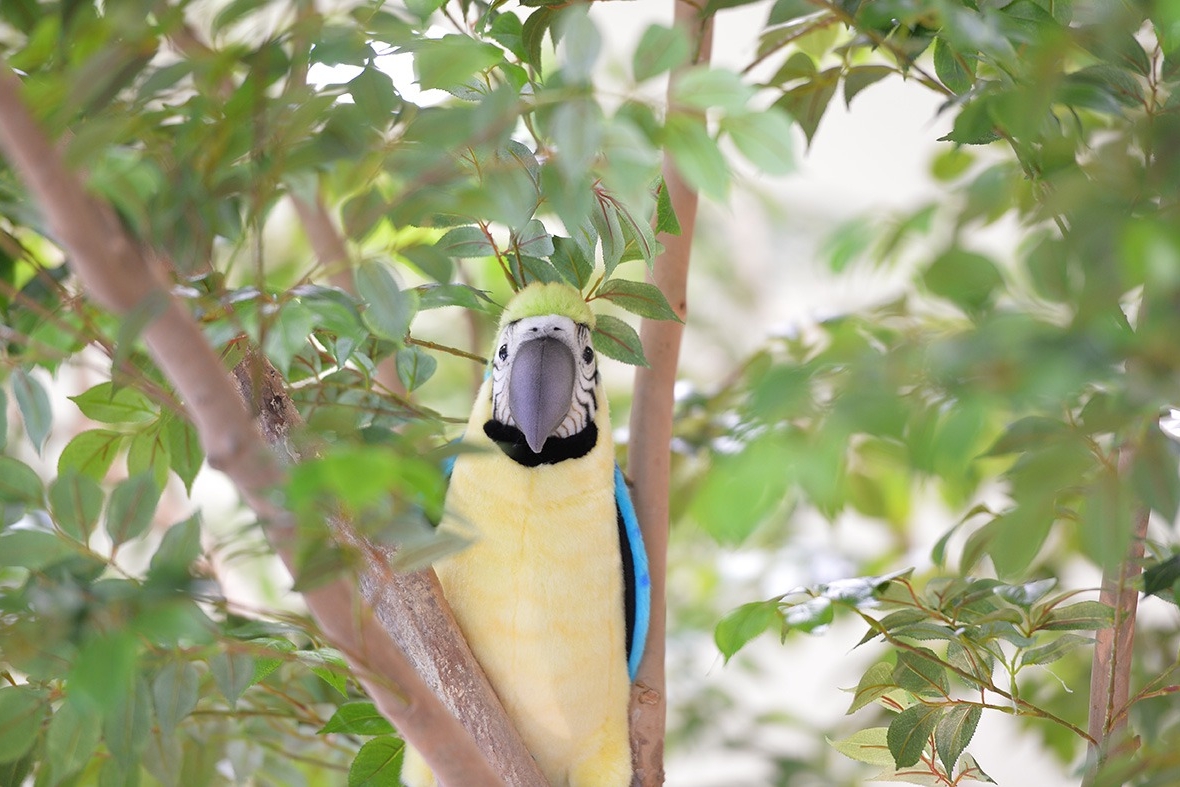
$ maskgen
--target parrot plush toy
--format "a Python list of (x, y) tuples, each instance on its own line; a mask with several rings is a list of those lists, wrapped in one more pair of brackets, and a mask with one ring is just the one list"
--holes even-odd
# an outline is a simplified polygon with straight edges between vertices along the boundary
[[(642, 654), (648, 626), (650, 582), (644, 548), (623, 476), (616, 465), (608, 408), (591, 341), (594, 316), (578, 291), (566, 284), (527, 285), (507, 304), (486, 379), (477, 396), (462, 443), (473, 450), (461, 453), (453, 465), (441, 527), (475, 535), (472, 545), (435, 565), (445, 595), (470, 646), (540, 769), (554, 787), (627, 787), (632, 777), (628, 722), (629, 691)], [(436, 782), (421, 758), (411, 751), (403, 769), (403, 780), (411, 787), (425, 787)]]

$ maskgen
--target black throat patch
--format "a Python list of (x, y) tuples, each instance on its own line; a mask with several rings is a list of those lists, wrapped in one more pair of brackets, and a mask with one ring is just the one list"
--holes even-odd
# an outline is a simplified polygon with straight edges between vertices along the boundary
[(485, 433), (512, 460), (526, 467), (534, 467), (544, 464), (553, 464), (570, 459), (576, 459), (587, 455), (594, 447), (597, 441), (598, 431), (595, 423), (591, 422), (582, 431), (568, 437), (549, 437), (545, 442), (540, 453), (533, 452), (529, 447), (521, 430), (492, 419), (483, 424)]

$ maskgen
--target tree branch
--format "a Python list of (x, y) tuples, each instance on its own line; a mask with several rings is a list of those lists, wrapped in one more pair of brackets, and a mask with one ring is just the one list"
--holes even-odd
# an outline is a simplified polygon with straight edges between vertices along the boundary
[[(543, 787), (546, 783), (462, 635), (432, 568), (408, 574), (391, 569), (392, 552), (377, 546), (358, 534), (350, 523), (336, 518), (331, 524), (337, 539), (361, 555), (359, 578), (361, 592), (383, 626), (446, 708), (464, 723), (484, 757), (508, 784)], [(279, 374), (262, 355), (251, 351), (233, 371), (242, 395), (247, 402), (256, 403), (258, 423), (264, 437), (276, 452), (295, 463), (303, 459), (288, 437), (303, 424)]]
[[(81, 283), (99, 305), (121, 316), (148, 305), (160, 305), (159, 315), (144, 329), (144, 338), (155, 361), (186, 404), (211, 465), (227, 474), (265, 525), (266, 536), (289, 568), (293, 568), (293, 520), (275, 501), (273, 490), (282, 483), (285, 473), (254, 427), (220, 362), (187, 309), (169, 294), (163, 275), (124, 232), (111, 208), (89, 196), (39, 129), (20, 97), (20, 82), (7, 67), (0, 67), (0, 147), (33, 193)], [(376, 705), (421, 753), (445, 785), (501, 784), (467, 732), (434, 696), (354, 587), (342, 578), (303, 594), (309, 610), (328, 640), (343, 652)]]
[[(669, 524), (670, 456), (675, 381), (683, 329), (682, 322), (643, 319), (640, 330), (644, 353), (651, 366), (637, 369), (631, 415), (628, 470), (634, 482), (636, 513), (642, 529), (651, 570), (651, 617), (647, 645), (632, 692), (630, 716), (635, 785), (653, 787), (664, 782), (663, 760), (666, 716), (665, 655), (667, 549)], [(667, 156), (663, 167), (664, 183), (681, 226), (680, 236), (660, 235), (665, 251), (656, 258), (649, 280), (658, 287), (683, 321), (687, 313), (687, 278), (699, 196), (685, 183)], [(674, 23), (688, 28), (695, 44), (696, 62), (709, 62), (712, 41), (712, 16), (702, 19), (699, 7), (685, 0), (675, 0)], [(669, 95), (676, 78), (675, 73), (670, 81)]]
[[(1121, 733), (1127, 723), (1126, 711), (1129, 703), (1134, 636), (1138, 594), (1133, 582), (1141, 574), (1149, 517), (1149, 508), (1140, 505), (1135, 512), (1131, 542), (1122, 560), (1104, 568), (1099, 601), (1114, 608), (1114, 625), (1096, 632), (1091, 676), (1088, 733), (1093, 742), (1089, 750), (1085, 784), (1092, 784), (1101, 761), (1111, 754), (1110, 745), (1122, 744)], [(1135, 448), (1126, 445), (1119, 451), (1119, 476), (1128, 478)]]

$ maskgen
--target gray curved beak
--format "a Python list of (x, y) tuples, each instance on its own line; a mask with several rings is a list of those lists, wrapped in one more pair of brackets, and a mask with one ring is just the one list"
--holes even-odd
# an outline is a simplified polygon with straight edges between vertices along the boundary
[(524, 435), (529, 448), (539, 454), (547, 439), (562, 422), (570, 409), (576, 372), (573, 354), (563, 342), (549, 337), (527, 340), (518, 347), (513, 361), (509, 389), (509, 406), (514, 420)]

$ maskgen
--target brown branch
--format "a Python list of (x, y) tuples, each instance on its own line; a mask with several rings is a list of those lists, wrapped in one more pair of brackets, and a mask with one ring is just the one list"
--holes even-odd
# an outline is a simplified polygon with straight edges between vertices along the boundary
[[(1100, 762), (1113, 753), (1109, 747), (1123, 744), (1122, 733), (1127, 723), (1126, 711), (1129, 703), (1134, 636), (1138, 597), (1133, 581), (1141, 574), (1149, 517), (1149, 508), (1140, 505), (1134, 513), (1134, 529), (1127, 552), (1121, 561), (1104, 567), (1099, 601), (1114, 608), (1114, 625), (1096, 632), (1091, 676), (1088, 730), (1092, 743), (1089, 751), (1085, 784), (1093, 783)], [(1132, 446), (1124, 446), (1119, 453), (1119, 476), (1128, 478), (1135, 451)], [(1117, 527), (1123, 523), (1110, 523)]]
[[(359, 572), (360, 590), (379, 620), (445, 707), (466, 725), (484, 757), (509, 785), (545, 785), (545, 781), (463, 638), (432, 568), (405, 575), (390, 568), (393, 554), (361, 537), (349, 523), (338, 519), (332, 523), (335, 536), (362, 556)], [(264, 438), (281, 455), (296, 463), (303, 459), (288, 437), (303, 424), (286, 390), (279, 374), (263, 356), (251, 353), (233, 370), (245, 400), (260, 403), (257, 415)]]
[[(21, 85), (10, 69), (0, 66), (0, 146), (37, 201), (84, 288), (99, 305), (117, 314), (127, 314), (150, 300), (164, 305), (162, 313), (144, 330), (144, 338), (155, 361), (186, 404), (211, 465), (227, 474), (265, 525), (266, 536), (289, 567), (293, 567), (293, 519), (276, 501), (272, 491), (283, 482), (284, 471), (253, 425), (233, 384), (187, 309), (168, 293), (164, 278), (120, 227), (111, 207), (90, 197), (36, 124), (20, 97)], [(465, 729), (441, 705), (350, 583), (339, 578), (304, 594), (307, 607), (328, 640), (343, 652), (376, 705), (420, 751), (445, 785), (501, 784)]]
[[(632, 692), (630, 717), (635, 786), (653, 787), (664, 782), (663, 760), (666, 714), (665, 661), (666, 594), (665, 588), (669, 523), (670, 447), (672, 436), (673, 394), (683, 329), (682, 322), (643, 319), (641, 327), (642, 346), (650, 367), (637, 369), (630, 422), (629, 471), (635, 486), (635, 504), (649, 559), (652, 582), (650, 627), (646, 648)], [(665, 251), (656, 258), (649, 280), (661, 290), (681, 321), (687, 316), (687, 277), (699, 196), (682, 179), (669, 158), (665, 157), (663, 179), (682, 229), (680, 236), (660, 235)], [(712, 38), (712, 17), (701, 19), (699, 8), (684, 0), (675, 0), (674, 23), (688, 28), (696, 44), (697, 62), (706, 63), (710, 57)], [(668, 91), (676, 81), (674, 74)]]

